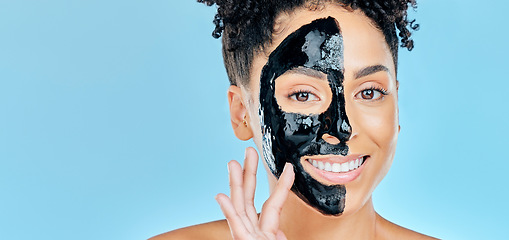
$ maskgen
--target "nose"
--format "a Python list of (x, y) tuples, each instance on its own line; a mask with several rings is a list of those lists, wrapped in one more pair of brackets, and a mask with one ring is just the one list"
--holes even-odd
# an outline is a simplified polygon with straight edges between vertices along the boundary
[(352, 132), (351, 126), (348, 122), (348, 118), (346, 117), (346, 113), (345, 113), (343, 118), (338, 119), (338, 120), (336, 123), (337, 132), (335, 133), (339, 136), (338, 137), (340, 140), (345, 142), (349, 140), (351, 136)]
[[(333, 99), (327, 111), (323, 113), (323, 132), (322, 138), (328, 142), (334, 142), (337, 144), (341, 143), (345, 143), (350, 140), (352, 132), (348, 117), (346, 113), (345, 98), (344, 98), (342, 82), (339, 80), (341, 87), (332, 88), (333, 92)], [(327, 135), (327, 137), (324, 136)]]
[(345, 142), (349, 141), (351, 137), (352, 131), (350, 124), (349, 124), (346, 116), (342, 116), (344, 117), (338, 117), (339, 119), (332, 121), (328, 122), (327, 127), (322, 136), (323, 139), (327, 142), (331, 144), (337, 144), (340, 142)]

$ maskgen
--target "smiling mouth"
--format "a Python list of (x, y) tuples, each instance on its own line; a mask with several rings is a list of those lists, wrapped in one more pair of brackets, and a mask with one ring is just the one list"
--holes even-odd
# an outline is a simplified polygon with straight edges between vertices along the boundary
[(329, 172), (338, 173), (344, 173), (352, 171), (360, 167), (365, 161), (365, 159), (369, 156), (362, 156), (355, 159), (347, 162), (339, 163), (332, 163), (327, 161), (323, 161), (312, 159), (310, 158), (305, 160), (308, 162), (317, 169)]

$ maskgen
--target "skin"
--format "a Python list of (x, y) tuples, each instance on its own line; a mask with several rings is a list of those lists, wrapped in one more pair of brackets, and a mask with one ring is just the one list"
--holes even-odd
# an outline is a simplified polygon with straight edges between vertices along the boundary
[[(293, 168), (286, 166), (278, 181), (270, 172), (265, 163), (271, 194), (258, 215), (253, 205), (258, 156), (253, 148), (247, 148), (243, 167), (236, 161), (231, 161), (228, 165), (231, 190), (230, 197), (220, 193), (215, 197), (227, 219), (180, 229), (154, 237), (153, 240), (180, 239), (428, 239), (432, 238), (402, 227), (388, 221), (377, 214), (373, 207), (372, 192), (387, 173), (393, 161), (399, 131), (397, 83), (393, 61), (389, 48), (382, 33), (376, 29), (367, 17), (359, 11), (349, 11), (337, 5), (327, 4), (319, 11), (312, 11), (301, 7), (289, 14), (283, 14), (277, 18), (273, 43), (261, 53), (255, 56), (252, 67), (249, 86), (231, 86), (228, 91), (232, 126), (237, 137), (242, 140), (253, 139), (258, 148), (261, 149), (261, 134), (258, 114), (260, 74), (269, 54), (291, 33), (316, 19), (332, 16), (339, 21), (344, 39), (344, 56), (345, 78), (344, 83), (346, 110), (352, 129), (352, 136), (348, 143), (350, 149), (348, 154), (366, 154), (370, 156), (366, 162), (361, 174), (354, 180), (345, 184), (347, 191), (346, 206), (341, 216), (326, 216), (309, 206), (289, 190), (294, 178)], [(276, 83), (276, 99), (283, 110), (304, 113), (319, 113), (327, 108), (331, 100), (330, 91), (326, 84), (325, 76), (310, 76), (297, 72), (291, 72), (281, 76)], [(383, 65), (386, 69), (375, 71), (359, 78), (369, 66)], [(301, 95), (288, 96), (296, 89), (306, 89), (312, 94), (306, 98)], [(387, 94), (383, 95), (376, 91), (371, 95), (364, 90), (372, 88), (384, 88)], [(337, 143), (338, 139), (326, 134), (323, 139), (332, 144)], [(312, 170), (304, 168), (316, 179), (327, 185), (327, 181), (314, 174)]]

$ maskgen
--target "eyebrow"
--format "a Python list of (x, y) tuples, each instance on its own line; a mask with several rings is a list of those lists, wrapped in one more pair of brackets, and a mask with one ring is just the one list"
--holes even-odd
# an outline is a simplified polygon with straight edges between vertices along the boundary
[(325, 73), (319, 71), (314, 69), (302, 67), (298, 67), (287, 71), (287, 73), (291, 73), (300, 74), (315, 78), (321, 79), (325, 79), (327, 78)]
[(388, 68), (386, 66), (382, 65), (372, 65), (374, 66), (369, 66), (362, 69), (356, 72), (355, 76), (355, 80), (356, 79), (373, 74), (381, 71), (390, 72)]

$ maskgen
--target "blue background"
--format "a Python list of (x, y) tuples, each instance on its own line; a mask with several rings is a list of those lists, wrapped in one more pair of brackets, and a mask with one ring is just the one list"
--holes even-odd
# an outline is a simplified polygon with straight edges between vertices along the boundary
[[(228, 192), (226, 163), (231, 159), (243, 159), (244, 148), (253, 144), (236, 140), (231, 129), (226, 96), (228, 84), (220, 51), (220, 41), (211, 38), (214, 9), (193, 1), (89, 0), (0, 0), (0, 239), (142, 239), (180, 227), (223, 218), (213, 197), (219, 192)], [(415, 33), (416, 46), (413, 52), (401, 51), (399, 69), (401, 134), (393, 167), (374, 193), (375, 207), (385, 218), (412, 229), (444, 239), (501, 239), (507, 236), (509, 209), (507, 205), (508, 139), (508, 66), (507, 1), (421, 1), (418, 11), (410, 13), (421, 25), (421, 30)], [(261, 171), (256, 203), (259, 208), (268, 195), (265, 171)]]

